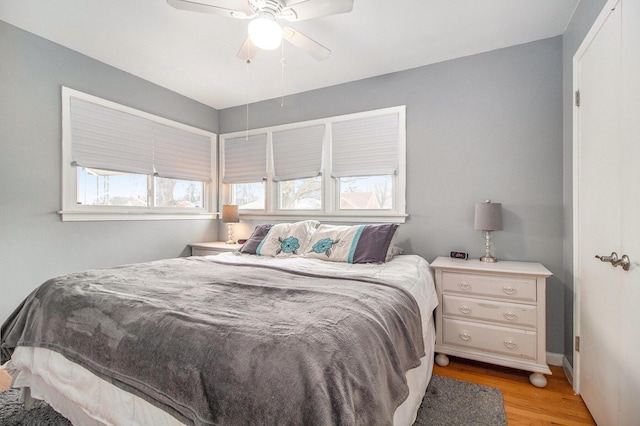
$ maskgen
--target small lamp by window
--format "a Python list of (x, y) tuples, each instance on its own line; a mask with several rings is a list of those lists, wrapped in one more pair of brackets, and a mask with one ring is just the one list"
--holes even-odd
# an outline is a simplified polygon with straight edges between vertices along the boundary
[(228, 224), (228, 240), (225, 242), (228, 244), (235, 244), (235, 240), (233, 238), (232, 223), (239, 223), (239, 213), (237, 205), (223, 205), (222, 214), (222, 222)]
[(477, 203), (475, 207), (475, 212), (474, 229), (483, 231), (485, 238), (485, 255), (479, 259), (481, 261), (489, 263), (498, 261), (497, 259), (491, 255), (491, 232), (494, 231), (503, 229), (502, 216), (502, 208), (501, 203), (492, 203), (489, 199), (484, 203)]

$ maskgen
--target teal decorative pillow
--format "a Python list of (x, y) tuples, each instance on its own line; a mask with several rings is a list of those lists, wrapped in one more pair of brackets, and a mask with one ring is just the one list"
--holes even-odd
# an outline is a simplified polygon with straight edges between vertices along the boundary
[(394, 255), (389, 253), (392, 241), (398, 228), (398, 224), (373, 224), (371, 225), (337, 226), (329, 225), (320, 225), (314, 234), (309, 245), (309, 249), (304, 252), (306, 257), (318, 258), (331, 261), (353, 263), (383, 263)]
[(277, 224), (272, 226), (255, 251), (256, 255), (276, 257), (288, 257), (302, 254), (306, 251), (310, 241), (318, 226), (319, 222), (315, 220), (300, 221), (302, 222)]

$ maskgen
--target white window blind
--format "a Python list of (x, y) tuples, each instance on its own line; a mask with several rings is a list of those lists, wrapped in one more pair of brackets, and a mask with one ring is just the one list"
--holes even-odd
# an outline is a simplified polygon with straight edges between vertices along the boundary
[(140, 117), (80, 99), (71, 97), (70, 102), (71, 130), (72, 138), (72, 157), (74, 162), (83, 167), (142, 174), (153, 174), (153, 141), (149, 136), (151, 132), (151, 125), (150, 121)]
[(337, 122), (332, 125), (332, 176), (337, 177), (392, 175), (396, 173), (398, 168), (399, 117), (397, 113)]
[(151, 175), (155, 173), (163, 177), (211, 182), (211, 137), (159, 123), (149, 119), (71, 96), (70, 103), (70, 111), (72, 139), (72, 159), (78, 166), (113, 171)]
[(207, 182), (211, 182), (211, 139), (206, 136), (160, 124), (154, 122), (153, 129), (154, 151), (154, 164), (157, 175), (162, 177)]
[(267, 175), (267, 133), (246, 136), (224, 140), (224, 170), (223, 183), (249, 183), (262, 181), (266, 179)]
[(322, 151), (325, 132), (325, 125), (315, 125), (317, 126), (304, 127), (296, 129), (274, 132), (272, 136), (274, 167), (275, 174), (273, 179), (276, 181), (310, 178), (320, 176), (322, 169)]

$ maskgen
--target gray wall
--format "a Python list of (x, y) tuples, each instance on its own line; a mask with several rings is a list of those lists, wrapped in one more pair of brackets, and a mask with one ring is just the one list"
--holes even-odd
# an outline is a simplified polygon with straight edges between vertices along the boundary
[(601, 11), (607, 0), (593, 0), (580, 2), (563, 36), (563, 172), (563, 211), (564, 245), (563, 255), (564, 259), (563, 272), (565, 295), (564, 313), (565, 317), (565, 339), (564, 353), (572, 366), (573, 364), (573, 300), (574, 296), (573, 287), (573, 187), (573, 83), (573, 57), (593, 23)]
[(186, 255), (188, 242), (218, 239), (217, 227), (211, 220), (88, 222), (63, 222), (57, 213), (61, 208), (61, 89), (63, 85), (161, 116), (214, 132), (218, 132), (218, 111), (48, 41), (0, 21), (0, 290), (0, 322), (4, 320), (27, 294), (47, 278), (74, 271)]
[[(554, 273), (548, 284), (548, 350), (564, 354), (572, 361), (573, 310), (572, 263), (572, 57), (606, 0), (596, 0), (580, 3), (563, 37), (558, 37), (402, 72), (287, 97), (282, 109), (278, 99), (251, 105), (251, 128), (331, 116), (401, 104), (407, 104), (408, 165), (407, 208), (410, 216), (400, 232), (400, 244), (409, 252), (420, 254), (430, 260), (453, 249), (463, 249), (478, 257), (482, 252), (482, 235), (472, 229), (474, 203), (489, 198), (505, 206), (505, 230), (494, 234), (497, 256), (502, 259), (540, 261)], [(6, 24), (0, 22), (0, 321), (38, 284), (49, 277), (76, 270), (185, 255), (188, 241), (218, 240), (218, 228), (209, 221), (112, 222), (63, 223), (55, 212), (60, 209), (60, 85), (64, 85), (188, 124), (221, 133), (245, 129), (245, 107), (217, 111)], [(237, 238), (250, 233), (252, 223), (234, 227)], [(227, 234), (223, 224), (220, 235)]]
[[(498, 259), (539, 261), (555, 274), (548, 282), (547, 299), (547, 350), (558, 353), (564, 352), (564, 337), (563, 228), (562, 36), (543, 40), (401, 72), (286, 97), (284, 109), (279, 107), (279, 99), (250, 105), (250, 128), (256, 128), (405, 104), (407, 109), (407, 210), (410, 216), (399, 232), (399, 245), (409, 252), (424, 256), (429, 261), (454, 249), (467, 250), (476, 258), (484, 252), (482, 233), (473, 229), (474, 204), (489, 199), (503, 204), (505, 230), (493, 233)], [(246, 129), (246, 109), (242, 107), (220, 110), (220, 133)]]

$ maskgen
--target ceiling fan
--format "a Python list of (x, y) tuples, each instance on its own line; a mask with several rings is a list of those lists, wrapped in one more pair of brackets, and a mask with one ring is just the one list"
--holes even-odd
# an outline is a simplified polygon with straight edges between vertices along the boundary
[(277, 48), (283, 39), (309, 54), (317, 60), (327, 59), (331, 53), (329, 49), (296, 30), (287, 26), (282, 27), (276, 22), (282, 20), (293, 22), (349, 12), (353, 9), (353, 0), (203, 0), (167, 0), (168, 4), (177, 9), (206, 13), (244, 20), (250, 20), (248, 31), (249, 35), (238, 52), (237, 56), (242, 59), (249, 60), (254, 58), (260, 48), (268, 50)]

